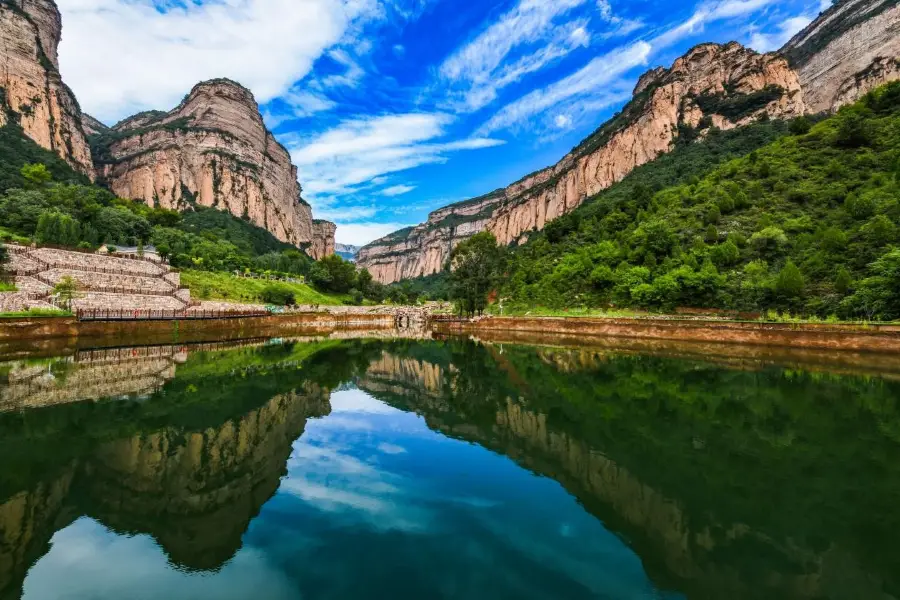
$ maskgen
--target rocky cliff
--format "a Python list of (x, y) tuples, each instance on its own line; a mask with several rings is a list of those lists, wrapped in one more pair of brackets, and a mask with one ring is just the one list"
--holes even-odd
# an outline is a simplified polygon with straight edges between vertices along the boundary
[(312, 257), (319, 258), (329, 256), (335, 253), (335, 240), (336, 224), (322, 220), (313, 220), (313, 237), (309, 252)]
[(24, 133), (42, 147), (55, 152), (77, 170), (93, 177), (91, 154), (82, 128), (80, 107), (70, 89), (63, 83), (59, 70), (57, 49), (61, 38), (61, 19), (59, 11), (52, 0), (1, 0), (0, 5), (0, 127), (10, 120), (18, 122)]
[(808, 110), (813, 113), (831, 110), (838, 106), (856, 101), (872, 88), (900, 77), (900, 3), (896, 0), (842, 0), (837, 2), (817, 20), (794, 37), (782, 50), (798, 73)]
[(654, 68), (639, 79), (633, 97), (620, 114), (608, 121), (555, 165), (526, 177), (504, 189), (433, 212), (425, 224), (386, 236), (362, 248), (358, 260), (379, 282), (386, 283), (437, 273), (442, 269), (455, 245), (481, 231), (490, 230), (502, 244), (519, 243), (552, 220), (575, 209), (587, 199), (627, 176), (631, 171), (670, 150), (682, 127), (729, 129), (747, 124), (764, 115), (781, 120), (831, 110), (854, 100), (872, 88), (900, 75), (897, 65), (900, 17), (896, 0), (845, 0), (830, 8), (779, 53), (759, 54), (736, 43), (697, 45), (667, 69)]
[(98, 176), (119, 196), (141, 200), (153, 206), (182, 210), (198, 205), (224, 210), (266, 229), (282, 241), (307, 248), (312, 257), (320, 258), (333, 249), (333, 232), (328, 236), (329, 227), (314, 225), (310, 206), (301, 198), (296, 169), (287, 151), (266, 128), (252, 93), (232, 80), (218, 79), (197, 84), (176, 109), (167, 113), (152, 111), (130, 117), (93, 139)]

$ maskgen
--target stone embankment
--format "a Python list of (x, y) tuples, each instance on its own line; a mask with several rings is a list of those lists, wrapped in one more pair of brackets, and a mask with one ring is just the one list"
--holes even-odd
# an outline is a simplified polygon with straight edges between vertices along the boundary
[(615, 318), (489, 317), (475, 320), (444, 318), (438, 318), (431, 324), (435, 333), (452, 334), (474, 334), (506, 332), (569, 335), (585, 339), (596, 338), (627, 338), (651, 340), (677, 340), (682, 342), (727, 343), (864, 352), (900, 353), (900, 324), (882, 324), (878, 325), (746, 322), (710, 319), (648, 318)]
[(192, 306), (189, 290), (180, 286), (180, 275), (165, 264), (136, 258), (124, 258), (48, 248), (36, 248), (8, 245), (10, 260), (7, 271), (14, 275), (18, 293), (0, 294), (0, 309), (11, 312), (39, 308), (51, 308), (52, 289), (65, 278), (70, 277), (77, 282), (79, 290), (71, 305), (74, 310), (129, 310), (184, 311)]

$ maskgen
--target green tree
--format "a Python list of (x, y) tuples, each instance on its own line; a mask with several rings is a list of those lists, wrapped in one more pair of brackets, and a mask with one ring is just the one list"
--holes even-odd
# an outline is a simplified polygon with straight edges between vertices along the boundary
[(357, 277), (356, 286), (359, 292), (368, 297), (372, 290), (373, 278), (371, 274), (367, 269), (364, 268), (359, 270)]
[(850, 291), (852, 284), (852, 277), (850, 273), (845, 267), (841, 266), (838, 270), (835, 280), (835, 291), (841, 295), (845, 295)]
[(0, 281), (6, 281), (6, 267), (9, 261), (9, 252), (4, 244), (0, 243)]
[(869, 122), (864, 114), (860, 110), (855, 107), (848, 107), (841, 112), (839, 125), (835, 140), (836, 145), (841, 147), (854, 149), (869, 145), (871, 142), (872, 134)]
[(807, 117), (803, 116), (791, 121), (789, 129), (792, 135), (798, 136), (808, 134), (812, 127), (812, 123)]
[(795, 298), (802, 295), (805, 285), (805, 280), (799, 268), (789, 259), (780, 272), (776, 280), (776, 291), (785, 298)]
[(871, 267), (872, 276), (862, 281), (856, 293), (847, 300), (844, 306), (852, 312), (862, 314), (868, 318), (878, 317), (887, 320), (900, 318), (900, 248), (893, 248), (878, 259)]
[(357, 275), (355, 265), (337, 255), (332, 255), (319, 260), (310, 271), (310, 280), (320, 289), (337, 293), (347, 293), (357, 285)]
[(42, 188), (52, 181), (52, 175), (44, 164), (39, 164), (29, 163), (22, 166), (20, 172), (25, 184), (26, 188), (33, 189)]
[(275, 305), (284, 306), (295, 305), (295, 297), (292, 291), (285, 286), (274, 284), (269, 284), (261, 292), (261, 296), (264, 302)]
[(459, 312), (470, 316), (483, 313), (487, 303), (488, 294), (498, 285), (503, 272), (506, 250), (499, 247), (495, 237), (489, 232), (482, 232), (457, 245), (451, 253), (451, 275), (452, 297), (456, 301)]
[(56, 297), (61, 307), (66, 310), (71, 310), (73, 300), (78, 297), (78, 282), (70, 276), (65, 276), (53, 287), (53, 293)]
[(771, 226), (753, 234), (750, 239), (750, 243), (761, 256), (768, 258), (773, 258), (782, 254), (788, 243), (788, 239), (783, 230), (777, 227)]
[(168, 243), (163, 242), (156, 245), (157, 252), (161, 258), (165, 261), (167, 261), (171, 254), (171, 248)]

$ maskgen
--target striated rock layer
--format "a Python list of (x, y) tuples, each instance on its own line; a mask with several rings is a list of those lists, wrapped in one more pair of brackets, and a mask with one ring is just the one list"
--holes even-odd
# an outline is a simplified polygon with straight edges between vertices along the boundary
[(654, 68), (639, 79), (632, 101), (618, 115), (598, 129), (558, 163), (486, 196), (449, 206), (430, 214), (427, 223), (382, 238), (360, 249), (358, 262), (384, 284), (440, 272), (456, 244), (479, 232), (490, 230), (501, 244), (514, 244), (526, 240), (529, 232), (543, 229), (546, 223), (579, 207), (584, 201), (627, 176), (632, 170), (671, 150), (680, 126), (728, 129), (745, 125), (764, 115), (781, 120), (831, 110), (857, 99), (873, 88), (900, 76), (897, 58), (900, 53), (900, 11), (897, 0), (843, 0), (829, 9), (779, 53), (759, 54), (736, 43), (699, 45), (677, 60), (670, 69)]
[(227, 211), (271, 232), (279, 240), (303, 247), (315, 258), (322, 258), (333, 245), (333, 233), (328, 241), (326, 227), (314, 225), (310, 206), (301, 198), (296, 169), (287, 151), (266, 128), (252, 93), (232, 80), (218, 79), (198, 84), (175, 109), (167, 113), (155, 111), (140, 113), (121, 122), (103, 135), (102, 149), (97, 153), (98, 175), (119, 196), (140, 200), (154, 206), (178, 210), (190, 209), (195, 204)]
[(841, 105), (854, 102), (873, 88), (900, 77), (900, 3), (896, 0), (842, 0), (834, 5), (818, 19), (794, 37), (782, 50), (798, 73), (804, 93), (804, 99), (810, 112), (815, 113), (831, 110)]
[(335, 241), (336, 225), (328, 221), (320, 220), (313, 220), (313, 239), (309, 251), (310, 255), (317, 258), (333, 255), (335, 252)]
[(9, 120), (17, 121), (25, 134), (41, 146), (56, 153), (78, 171), (93, 177), (91, 154), (82, 127), (82, 113), (73, 93), (63, 82), (59, 71), (57, 50), (61, 37), (61, 19), (59, 11), (52, 0), (4, 0), (0, 5), (0, 126), (6, 125)]

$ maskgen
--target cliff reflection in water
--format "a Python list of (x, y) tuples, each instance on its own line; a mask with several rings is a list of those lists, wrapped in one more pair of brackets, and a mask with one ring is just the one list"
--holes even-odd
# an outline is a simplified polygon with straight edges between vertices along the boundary
[(894, 541), (900, 529), (900, 475), (895, 467), (900, 443), (900, 384), (885, 378), (814, 372), (744, 361), (739, 369), (706, 361), (602, 350), (445, 342), (384, 341), (374, 340), (270, 343), (259, 341), (232, 348), (205, 346), (94, 351), (62, 359), (0, 363), (0, 598), (17, 598), (29, 568), (48, 551), (52, 535), (86, 515), (119, 534), (148, 534), (156, 540), (174, 566), (187, 571), (217, 571), (239, 551), (248, 526), (279, 487), (295, 441), (303, 435), (309, 419), (329, 415), (331, 390), (355, 386), (393, 407), (421, 415), (431, 430), (483, 446), (557, 482), (637, 553), (655, 587), (695, 598), (900, 598), (900, 553)]

